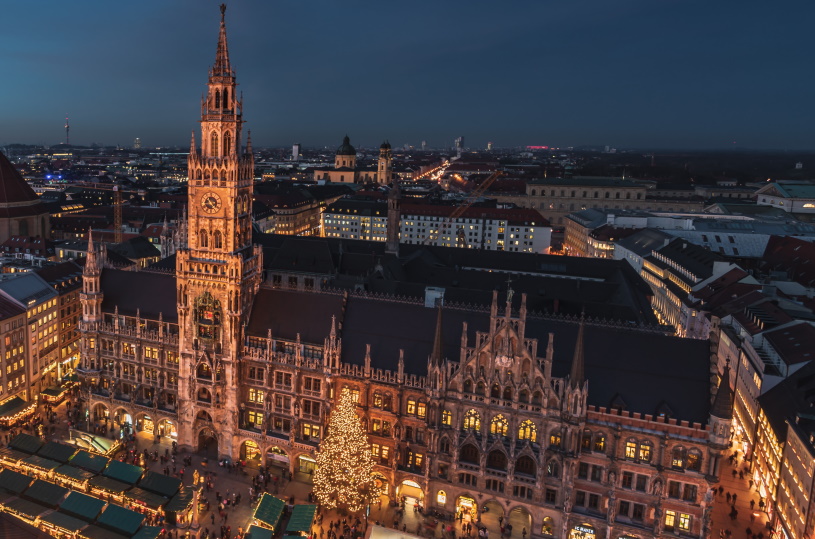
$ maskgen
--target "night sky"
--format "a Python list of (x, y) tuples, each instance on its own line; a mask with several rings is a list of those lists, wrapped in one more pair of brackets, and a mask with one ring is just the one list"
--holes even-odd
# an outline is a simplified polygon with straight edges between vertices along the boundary
[[(393, 145), (428, 143), (431, 147), (450, 146), (455, 136), (464, 136), (468, 147), (536, 145), (609, 145), (621, 148), (729, 148), (812, 149), (815, 145), (815, 77), (813, 69), (815, 3), (810, 0), (715, 2), (708, 0), (430, 0), (426, 1), (288, 0), (237, 0), (229, 2), (226, 16), (231, 60), (244, 96), (244, 115), (256, 146), (338, 146), (347, 132), (356, 146), (376, 146), (386, 137)], [(185, 145), (200, 116), (200, 100), (215, 53), (219, 18), (218, 1), (207, 0), (5, 2), (1, 11), (0, 62), (4, 69), (0, 92), (0, 144), (64, 142), (64, 116), (70, 114), (72, 144), (130, 144), (139, 136), (144, 146)]]

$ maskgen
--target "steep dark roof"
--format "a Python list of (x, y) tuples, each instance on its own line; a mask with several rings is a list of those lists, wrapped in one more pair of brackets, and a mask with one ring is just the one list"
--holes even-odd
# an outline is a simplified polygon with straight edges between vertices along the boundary
[(39, 198), (32, 188), (28, 184), (17, 170), (1, 151), (0, 154), (0, 205), (15, 204), (25, 202), (34, 202), (39, 203)]
[(175, 275), (140, 271), (136, 272), (111, 269), (104, 269), (101, 276), (101, 286), (104, 296), (102, 307), (103, 312), (112, 313), (118, 305), (119, 314), (135, 316), (138, 310), (143, 318), (158, 319), (160, 312), (166, 322), (177, 322), (176, 286)]
[(714, 401), (711, 410), (711, 415), (721, 419), (732, 419), (732, 392), (730, 386), (730, 368), (728, 363), (725, 368), (724, 373), (719, 383)]
[(116, 245), (110, 247), (109, 251), (117, 253), (131, 260), (136, 260), (160, 256), (160, 250), (144, 236), (137, 236)]
[[(342, 295), (261, 288), (255, 302), (247, 334), (265, 338), (270, 326), (274, 337), (293, 340), (300, 330), (302, 342), (322, 345), (330, 330), (332, 314), (337, 317), (339, 336), (342, 340), (342, 361), (363, 366), (367, 345), (371, 347), (371, 367), (396, 371), (401, 348), (404, 352), (405, 371), (409, 374), (426, 375), (428, 359), (434, 350), (438, 314), (435, 309), (425, 307), (421, 304), (349, 295), (344, 309)], [(589, 405), (609, 407), (617, 394), (624, 398), (629, 410), (653, 415), (663, 401), (680, 419), (706, 423), (710, 408), (709, 365), (709, 345), (707, 341), (669, 337), (656, 333), (595, 324), (586, 323), (583, 349), (585, 376), (589, 383)], [(579, 324), (573, 320), (528, 316), (526, 328), (527, 337), (538, 339), (539, 346), (545, 349), (550, 331), (555, 334), (553, 376), (566, 377), (570, 371), (578, 337)], [(445, 310), (441, 336), (443, 355), (450, 360), (460, 357), (462, 324), (467, 321), (469, 342), (474, 343), (476, 331), (489, 331), (489, 310), (467, 310), (447, 306)]]

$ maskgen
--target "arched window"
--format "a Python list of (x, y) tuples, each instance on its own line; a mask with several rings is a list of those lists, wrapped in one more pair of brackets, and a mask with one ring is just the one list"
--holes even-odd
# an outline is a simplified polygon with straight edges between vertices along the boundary
[(635, 460), (637, 455), (637, 442), (634, 438), (630, 438), (626, 441), (625, 450), (625, 458), (632, 460)]
[(490, 426), (490, 430), (491, 434), (502, 436), (506, 436), (508, 428), (508, 422), (505, 417), (501, 414), (494, 416), (491, 422)]
[(229, 91), (228, 89), (224, 89), (223, 95), (222, 106), (225, 110), (229, 108), (229, 98), (228, 100)]
[(546, 473), (548, 477), (559, 478), (560, 476), (560, 466), (556, 460), (553, 459), (548, 462), (547, 466)]
[(446, 491), (440, 490), (437, 494), (437, 504), (441, 505), (445, 505), (447, 496), (445, 492)]
[(480, 431), (480, 414), (474, 409), (470, 409), (465, 415), (463, 425), (464, 430), (471, 430)]
[(521, 440), (529, 440), (533, 443), (537, 441), (537, 430), (535, 424), (530, 420), (525, 420), (520, 424), (518, 432), (518, 438)]
[(507, 458), (503, 451), (498, 450), (494, 450), (489, 453), (487, 457), (487, 467), (497, 470), (506, 471), (507, 469)]
[(466, 393), (472, 393), (473, 391), (473, 384), (471, 380), (465, 380), (464, 384), (463, 385), (463, 391)]
[(537, 469), (537, 467), (533, 459), (528, 456), (524, 455), (517, 459), (514, 471), (518, 473), (530, 476), (535, 477)]
[(537, 391), (533, 393), (532, 400), (532, 404), (539, 405), (542, 403), (542, 394), (538, 391)]
[(450, 452), (450, 443), (449, 439), (445, 438), (443, 438), (440, 442), (440, 452), (444, 453), (445, 454), (449, 454)]
[(213, 247), (219, 249), (223, 247), (222, 235), (220, 231), (216, 230), (213, 234)]
[(196, 377), (200, 379), (204, 379), (211, 380), (212, 378), (212, 371), (210, 367), (207, 363), (202, 363), (197, 366), (196, 372)]
[[(230, 154), (231, 152), (232, 143), (231, 134), (230, 132), (226, 132), (224, 135), (224, 141), (223, 146), (224, 154), (225, 156)], [(225, 105), (226, 107), (226, 102)]]
[(639, 460), (645, 462), (650, 462), (652, 457), (653, 451), (653, 444), (649, 441), (645, 441), (640, 443), (639, 448)]
[(461, 450), (459, 458), (460, 461), (478, 465), (480, 458), (478, 449), (472, 444), (466, 444)]
[(605, 448), (606, 439), (605, 434), (599, 433), (601, 434), (595, 434), (594, 439), (594, 452), (605, 452), (606, 446)]
[(219, 156), (219, 139), (217, 133), (213, 132), (211, 135), (210, 148), (210, 156), (215, 157)]
[(529, 394), (527, 390), (520, 390), (518, 400), (523, 403), (527, 403), (529, 398)]
[(452, 425), (452, 413), (448, 410), (444, 410), (443, 409), (441, 418), (442, 420), (442, 424), (448, 426)]
[(382, 400), (383, 402), (382, 395), (379, 393), (375, 393), (373, 397), (372, 405), (376, 408), (382, 408)]
[(503, 399), (506, 400), (512, 400), (512, 391), (511, 387), (508, 386), (504, 388), (503, 393)]
[(549, 444), (551, 447), (558, 448), (561, 446), (561, 434), (559, 431), (555, 430), (550, 435)]
[(592, 447), (592, 435), (591, 431), (587, 429), (588, 430), (584, 430), (581, 439), (581, 451), (591, 451)]
[(685, 468), (685, 451), (683, 447), (677, 445), (672, 451), (672, 455), (671, 466), (675, 468)]
[(214, 108), (220, 108), (220, 91), (218, 90), (215, 91)]
[(477, 386), (476, 387), (476, 394), (481, 395), (485, 395), (485, 386), (483, 382), (478, 382)]
[(207, 231), (203, 229), (199, 231), (199, 247), (203, 248), (207, 248), (208, 246), (208, 235)]
[(492, 386), (491, 391), (491, 398), (500, 398), (501, 390), (500, 386), (497, 383)]
[(702, 455), (699, 450), (694, 448), (688, 451), (687, 455), (686, 464), (687, 469), (697, 471), (701, 471), (702, 459)]

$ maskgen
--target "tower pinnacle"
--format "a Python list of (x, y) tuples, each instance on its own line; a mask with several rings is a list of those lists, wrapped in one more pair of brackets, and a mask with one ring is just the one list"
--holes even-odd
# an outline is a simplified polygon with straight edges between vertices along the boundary
[(221, 12), (221, 18), (220, 29), (215, 62), (213, 69), (213, 75), (231, 75), (231, 69), (229, 59), (226, 33), (225, 18), (226, 4), (221, 4), (220, 8)]

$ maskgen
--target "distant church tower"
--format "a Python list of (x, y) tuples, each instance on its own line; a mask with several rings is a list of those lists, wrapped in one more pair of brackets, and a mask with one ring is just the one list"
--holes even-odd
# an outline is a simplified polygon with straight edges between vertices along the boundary
[(391, 146), (387, 140), (380, 146), (379, 158), (378, 162), (377, 183), (381, 185), (387, 185), (391, 183), (392, 179), (392, 153)]
[(386, 229), (386, 248), (385, 252), (398, 255), (399, 247), (399, 240), (401, 221), (401, 193), (399, 187), (398, 182), (394, 182), (393, 186), (388, 195), (388, 207)]
[(220, 455), (232, 456), (234, 437), (239, 426), (237, 393), (238, 379), (237, 357), (240, 352), (242, 330), (261, 280), (262, 250), (252, 244), (253, 158), (249, 139), (244, 153), (240, 152), (242, 128), (242, 102), (237, 98), (235, 75), (230, 66), (224, 18), (226, 6), (221, 4), (221, 22), (215, 62), (209, 73), (208, 91), (202, 102), (201, 145), (197, 149), (193, 138), (188, 159), (188, 215), (186, 221), (187, 243), (178, 247), (176, 262), (180, 360), (179, 369), (179, 442), (182, 447), (197, 449), (201, 446), (216, 443)]
[(345, 168), (354, 169), (356, 165), (356, 150), (350, 143), (349, 135), (346, 135), (341, 146), (337, 149), (335, 157), (335, 169)]

